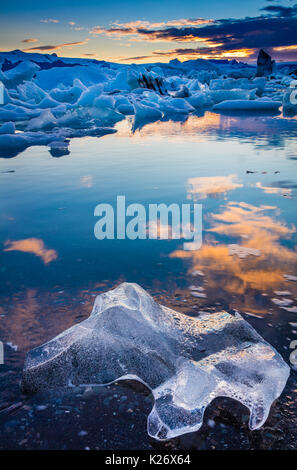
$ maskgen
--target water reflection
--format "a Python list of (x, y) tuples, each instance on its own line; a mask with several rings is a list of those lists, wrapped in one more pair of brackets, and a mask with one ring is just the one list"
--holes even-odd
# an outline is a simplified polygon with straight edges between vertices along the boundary
[(164, 119), (160, 121), (146, 122), (136, 128), (133, 127), (133, 119), (127, 119), (116, 124), (117, 134), (120, 137), (130, 137), (137, 140), (149, 139), (149, 137), (158, 138), (169, 136), (177, 142), (184, 141), (185, 137), (191, 136), (191, 140), (199, 142), (211, 137), (217, 140), (230, 138), (243, 141), (252, 141), (256, 148), (268, 147), (278, 147), (286, 150), (292, 154), (291, 158), (296, 154), (297, 122), (294, 118), (285, 118), (281, 116), (248, 115), (245, 113), (234, 115), (226, 115), (218, 114), (208, 111), (204, 111), (197, 115), (191, 115), (186, 118), (181, 119), (180, 116), (175, 119)]
[(188, 179), (188, 198), (194, 200), (192, 201), (197, 201), (201, 199), (205, 199), (208, 197), (216, 198), (220, 196), (226, 197), (228, 192), (235, 189), (243, 187), (243, 184), (239, 183), (237, 175), (233, 174), (226, 176), (200, 177), (194, 177)]
[[(0, 306), (0, 340), (18, 346), (18, 352), (7, 347), (5, 368), (0, 371), (0, 405), (21, 402), (19, 380), (26, 352), (89, 316), (96, 295), (112, 288), (124, 281), (138, 282), (161, 303), (187, 315), (197, 316), (200, 309), (210, 311), (234, 308), (261, 318), (248, 317), (252, 325), (288, 359), (290, 352), (288, 348), (296, 327), (296, 312), (282, 309), (297, 306), (297, 283), (283, 274), (297, 275), (296, 226), (296, 120), (265, 116), (224, 116), (206, 111), (202, 116), (191, 116), (184, 121), (163, 121), (147, 124), (133, 132), (132, 121), (128, 119), (117, 124), (118, 133), (98, 139), (94, 137), (76, 138), (79, 134), (71, 134), (70, 157), (51, 158), (46, 147), (32, 147), (15, 159), (0, 159), (0, 199), (5, 202), (0, 211)], [(128, 203), (178, 203), (197, 202), (203, 205), (204, 224), (202, 249), (192, 252), (183, 251), (181, 240), (119, 240), (97, 241), (94, 236), (94, 207), (101, 202), (114, 204), (117, 195), (126, 195)], [(124, 418), (119, 429), (134, 442), (136, 433), (128, 428), (126, 415), (119, 412), (119, 417)], [(114, 408), (103, 419), (102, 428), (106, 429)], [(164, 227), (160, 224), (155, 228), (159, 237), (164, 233)], [(58, 153), (63, 151), (59, 142), (52, 146)], [(41, 424), (37, 413), (36, 423)]]
[[(259, 301), (259, 295), (272, 295), (273, 290), (285, 290), (288, 286), (283, 274), (296, 272), (297, 260), (296, 247), (290, 248), (283, 242), (296, 233), (296, 227), (287, 225), (284, 221), (276, 219), (280, 216), (280, 211), (277, 207), (261, 205), (257, 206), (243, 202), (236, 202), (230, 201), (220, 207), (218, 212), (206, 214), (209, 226), (206, 230), (206, 234), (202, 248), (198, 251), (188, 252), (181, 250), (174, 251), (171, 256), (192, 261), (188, 272), (201, 271), (205, 274), (206, 288), (207, 293), (212, 303), (224, 298), (231, 307), (245, 311), (265, 314), (267, 310), (267, 301)], [(252, 250), (250, 256), (240, 257), (230, 251), (230, 245), (238, 243), (240, 247)], [(296, 285), (293, 285), (294, 295), (297, 295)], [(223, 236), (228, 241), (224, 242), (219, 238)]]
[(25, 239), (16, 241), (11, 241), (9, 240), (4, 243), (5, 249), (4, 247), (3, 252), (18, 251), (26, 253), (31, 253), (39, 257), (43, 260), (44, 264), (48, 264), (58, 258), (58, 254), (55, 250), (46, 248), (45, 244), (44, 244), (43, 240), (35, 238), (29, 238)]

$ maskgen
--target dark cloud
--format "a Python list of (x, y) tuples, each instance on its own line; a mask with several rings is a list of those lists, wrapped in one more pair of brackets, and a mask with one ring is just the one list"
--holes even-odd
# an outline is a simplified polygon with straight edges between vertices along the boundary
[(269, 13), (276, 14), (280, 17), (291, 17), (296, 16), (297, 12), (297, 4), (296, 4), (292, 7), (287, 7), (279, 5), (272, 5), (262, 8), (261, 7), (261, 11), (265, 11)]
[(283, 18), (281, 17), (259, 17), (255, 18), (235, 19), (220, 20), (213, 24), (197, 28), (193, 27), (187, 28), (167, 28), (164, 30), (153, 30), (138, 29), (138, 33), (154, 40), (183, 41), (190, 41), (198, 40), (208, 46), (212, 46), (219, 50), (247, 49), (252, 48), (282, 46), (291, 45), (297, 42), (296, 34), (297, 28), (297, 17), (291, 17)]
[(29, 39), (24, 39), (20, 42), (25, 43), (29, 43), (38, 42), (38, 39), (34, 38), (27, 38)]
[(89, 40), (90, 39), (85, 39), (87, 40), (74, 42), (69, 43), (65, 43), (54, 45), (44, 45), (32, 47), (25, 50), (23, 51), (25, 52), (29, 52), (37, 50), (44, 51), (48, 51), (60, 49), (64, 47), (69, 47), (81, 45), (86, 45)]

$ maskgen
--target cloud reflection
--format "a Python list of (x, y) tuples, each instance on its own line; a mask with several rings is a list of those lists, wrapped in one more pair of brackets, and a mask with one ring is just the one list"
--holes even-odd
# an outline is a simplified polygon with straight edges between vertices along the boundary
[[(200, 270), (205, 273), (206, 285), (208, 292), (208, 298), (217, 299), (224, 299), (233, 308), (256, 313), (265, 313), (268, 309), (260, 306), (258, 300), (259, 294), (270, 293), (274, 290), (287, 287), (283, 275), (288, 272), (295, 272), (297, 257), (296, 247), (291, 249), (282, 242), (296, 232), (296, 226), (290, 227), (282, 221), (275, 219), (279, 214), (278, 208), (271, 206), (257, 206), (241, 202), (230, 202), (220, 208), (220, 212), (208, 215), (210, 219), (210, 226), (201, 249), (197, 251), (188, 252), (181, 250), (175, 250), (170, 257), (188, 259), (192, 262), (189, 271)], [(259, 251), (259, 256), (249, 256), (244, 259), (230, 255), (229, 244), (236, 242), (243, 247)], [(220, 238), (228, 236), (228, 242), (221, 242)]]
[(233, 174), (226, 176), (200, 177), (194, 177), (188, 179), (188, 198), (195, 201), (200, 199), (204, 199), (208, 197), (212, 197), (213, 198), (219, 195), (223, 195), (225, 196), (227, 192), (238, 188), (242, 188), (243, 184), (239, 183), (237, 180), (237, 176)]
[(58, 254), (55, 250), (46, 248), (45, 244), (44, 244), (43, 240), (35, 238), (28, 238), (23, 240), (13, 241), (8, 240), (4, 243), (5, 247), (3, 251), (5, 252), (14, 251), (19, 251), (27, 253), (31, 253), (39, 257), (43, 260), (44, 264), (48, 264), (58, 258)]

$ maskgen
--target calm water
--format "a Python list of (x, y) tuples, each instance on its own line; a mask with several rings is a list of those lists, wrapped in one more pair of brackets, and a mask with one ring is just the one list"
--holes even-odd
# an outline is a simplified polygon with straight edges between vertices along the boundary
[[(297, 338), (297, 313), (280, 308), (271, 299), (279, 298), (273, 291), (290, 291), (291, 307), (297, 306), (297, 282), (287, 281), (283, 274), (297, 275), (296, 197), (297, 193), (297, 120), (269, 116), (222, 116), (208, 112), (201, 116), (192, 116), (185, 122), (161, 122), (149, 124), (132, 134), (130, 120), (118, 123), (118, 133), (98, 138), (72, 139), (70, 146), (70, 155), (53, 158), (46, 147), (32, 147), (13, 158), (0, 160), (0, 339), (5, 345), (5, 364), (0, 366), (0, 448), (122, 448), (135, 449), (165, 447), (179, 449), (230, 448), (296, 448), (296, 372), (292, 370), (291, 378), (281, 399), (276, 403), (264, 428), (251, 434), (247, 428), (247, 411), (239, 405), (230, 413), (225, 402), (214, 403), (207, 412), (204, 425), (200, 432), (162, 444), (150, 440), (146, 433), (146, 418), (152, 405), (149, 393), (134, 384), (109, 386), (96, 391), (53, 393), (31, 397), (21, 395), (18, 384), (26, 352), (89, 315), (95, 296), (125, 280), (139, 283), (163, 303), (194, 317), (200, 309), (235, 308), (289, 361), (290, 342)], [(94, 207), (103, 201), (115, 205), (117, 195), (125, 195), (127, 203), (179, 203), (195, 202), (203, 204), (203, 245), (199, 251), (184, 252), (180, 240), (97, 240), (94, 236)], [(250, 255), (243, 259), (229, 254), (228, 244), (236, 244), (259, 250), (258, 256)], [(192, 285), (204, 287), (205, 298), (194, 297), (188, 288)], [(199, 270), (205, 275), (192, 276), (192, 272)]]

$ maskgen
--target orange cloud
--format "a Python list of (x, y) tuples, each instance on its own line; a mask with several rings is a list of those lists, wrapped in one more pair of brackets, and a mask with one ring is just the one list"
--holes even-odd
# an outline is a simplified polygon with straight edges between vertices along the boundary
[[(146, 41), (150, 42), (154, 41), (163, 42), (169, 42), (175, 39), (169, 38), (164, 38), (160, 35), (160, 31), (163, 32), (167, 28), (189, 27), (209, 24), (213, 22), (213, 20), (211, 20), (200, 18), (194, 19), (181, 19), (159, 22), (152, 22), (139, 20), (123, 23), (117, 22), (113, 22), (109, 28), (106, 28), (99, 25), (92, 28), (90, 33), (96, 35), (104, 34), (107, 36), (113, 36), (116, 40), (126, 36), (134, 36), (130, 39), (133, 41)], [(207, 43), (207, 39), (201, 39), (189, 33), (189, 34), (180, 39), (181, 42), (194, 41)], [(155, 31), (154, 32), (153, 28), (161, 28)]]
[(23, 50), (23, 52), (29, 52), (37, 50), (43, 51), (50, 50), (55, 50), (60, 49), (66, 47), (70, 47), (84, 45), (88, 43), (89, 39), (87, 38), (86, 40), (68, 43), (64, 43), (56, 45), (42, 45), (33, 47)]
[(297, 50), (297, 45), (289, 45), (291, 46), (286, 46), (274, 47), (273, 50), (276, 51), (293, 51)]
[(43, 260), (44, 264), (47, 264), (58, 258), (58, 255), (56, 251), (52, 249), (47, 249), (43, 241), (43, 240), (35, 238), (22, 239), (24, 240), (12, 241), (9, 240), (5, 242), (6, 249), (5, 247), (3, 252), (15, 251), (19, 251), (27, 253), (31, 253), (39, 257)]

